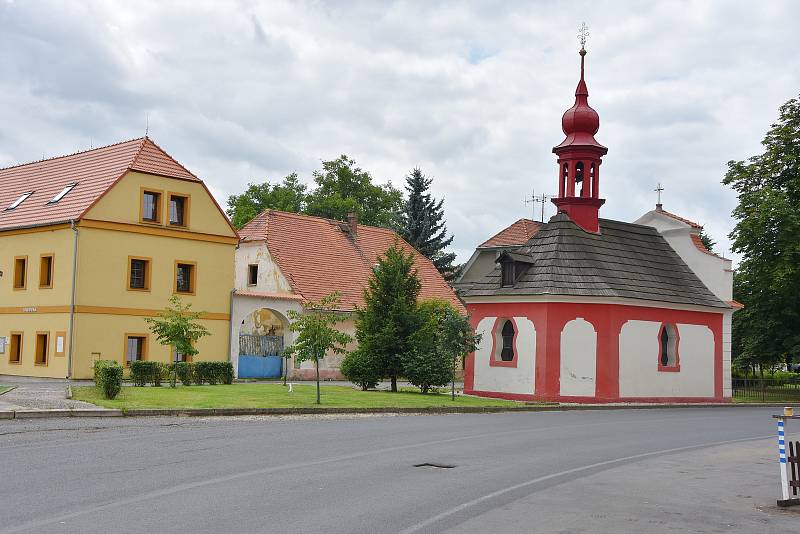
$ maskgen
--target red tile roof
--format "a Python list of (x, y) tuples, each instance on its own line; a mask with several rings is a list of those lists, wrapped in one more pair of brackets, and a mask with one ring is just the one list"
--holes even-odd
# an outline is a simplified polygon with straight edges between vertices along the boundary
[(477, 247), (480, 248), (487, 248), (504, 246), (523, 245), (538, 232), (542, 225), (542, 223), (528, 219), (522, 218), (517, 221), (510, 226), (504, 229)]
[[(11, 229), (60, 223), (80, 219), (90, 207), (128, 171), (137, 171), (182, 179), (199, 181), (199, 179), (167, 154), (150, 139), (145, 137), (82, 152), (0, 169), (0, 231)], [(53, 204), (47, 203), (66, 186), (74, 181), (77, 185), (58, 202)], [(5, 209), (23, 194), (32, 191), (32, 195), (13, 210)]]
[(667, 211), (660, 207), (662, 205), (658, 203), (656, 211), (676, 220), (677, 220), (697, 229), (702, 229), (703, 226), (693, 221), (689, 220)]
[(351, 236), (347, 223), (323, 218), (272, 210), (265, 210), (238, 232), (242, 241), (252, 241), (265, 240), (271, 254), (295, 292), (307, 299), (316, 301), (337, 290), (341, 295), (341, 310), (352, 310), (363, 305), (363, 294), (378, 256), (382, 254), (397, 241), (407, 251), (414, 255), (415, 266), (422, 284), (420, 299), (441, 298), (449, 301), (464, 314), (466, 310), (456, 295), (431, 262), (389, 229), (361, 225), (357, 225), (356, 236)]

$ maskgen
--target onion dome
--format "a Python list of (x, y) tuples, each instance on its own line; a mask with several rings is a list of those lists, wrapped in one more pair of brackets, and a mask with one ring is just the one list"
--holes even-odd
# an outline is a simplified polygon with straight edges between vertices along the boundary
[(575, 94), (575, 104), (565, 112), (562, 118), (562, 129), (567, 138), (553, 150), (569, 146), (593, 146), (605, 148), (596, 141), (594, 135), (599, 131), (599, 115), (588, 103), (588, 90), (584, 78), (584, 59), (587, 51), (582, 48), (579, 53), (581, 57), (581, 76)]

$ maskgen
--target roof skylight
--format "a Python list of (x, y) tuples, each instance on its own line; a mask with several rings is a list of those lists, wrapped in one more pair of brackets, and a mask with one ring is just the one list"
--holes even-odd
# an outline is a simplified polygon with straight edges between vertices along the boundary
[(58, 202), (77, 185), (76, 181), (67, 185), (47, 203), (50, 204), (54, 204)]
[(6, 208), (6, 212), (12, 210), (16, 208), (34, 193), (34, 191), (30, 191), (24, 193), (19, 197), (10, 205)]

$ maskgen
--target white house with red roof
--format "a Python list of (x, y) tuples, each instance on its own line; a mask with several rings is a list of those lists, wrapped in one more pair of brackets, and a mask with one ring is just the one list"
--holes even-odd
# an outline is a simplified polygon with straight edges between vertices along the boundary
[[(439, 298), (449, 301), (460, 311), (465, 312), (463, 305), (432, 263), (391, 230), (358, 224), (356, 217), (352, 215), (347, 222), (267, 209), (239, 230), (240, 241), (235, 258), (235, 289), (232, 309), (230, 358), (240, 378), (280, 375), (279, 349), (292, 343), (295, 336), (288, 328), (290, 310), (302, 311), (304, 301), (317, 301), (334, 292), (338, 292), (341, 298), (340, 307), (332, 312), (342, 314), (344, 321), (338, 325), (340, 329), (354, 336), (355, 327), (352, 315), (356, 308), (363, 305), (363, 293), (379, 256), (396, 242), (414, 256), (415, 267), (422, 284), (420, 299)], [(339, 369), (342, 355), (327, 354), (321, 363), (320, 373), (323, 378), (342, 378)], [(313, 377), (314, 369), (312, 362), (290, 363), (290, 377), (303, 379)]]
[[(709, 252), (700, 242), (700, 225), (664, 211), (660, 205), (632, 224), (598, 217), (605, 200), (600, 195), (600, 167), (608, 149), (594, 139), (599, 129), (599, 115), (588, 105), (588, 91), (584, 76), (585, 49), (581, 49), (581, 75), (575, 94), (575, 104), (562, 115), (563, 142), (556, 146), (558, 195), (552, 200), (559, 212), (522, 243), (514, 224), (497, 236), (518, 235), (509, 241), (486, 241), (476, 252), (457, 285), (477, 332), (483, 335), (478, 349), (466, 359), (465, 392), (478, 395), (525, 400), (576, 402), (694, 402), (725, 401), (731, 398), (730, 326), (733, 312), (741, 306), (732, 301), (731, 261)], [(485, 261), (495, 255), (492, 269)]]

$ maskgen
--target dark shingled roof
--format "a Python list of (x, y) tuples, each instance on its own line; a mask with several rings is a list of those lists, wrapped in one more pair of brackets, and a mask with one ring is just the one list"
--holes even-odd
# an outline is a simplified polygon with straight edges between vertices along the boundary
[(583, 230), (562, 213), (558, 213), (524, 245), (511, 251), (531, 257), (531, 264), (517, 263), (523, 270), (513, 287), (501, 287), (501, 273), (499, 264), (494, 270), (478, 281), (459, 285), (459, 293), (464, 297), (499, 295), (552, 295), (590, 297), (616, 297), (724, 308), (729, 307), (711, 292), (653, 227), (600, 219), (600, 234), (593, 234)]

